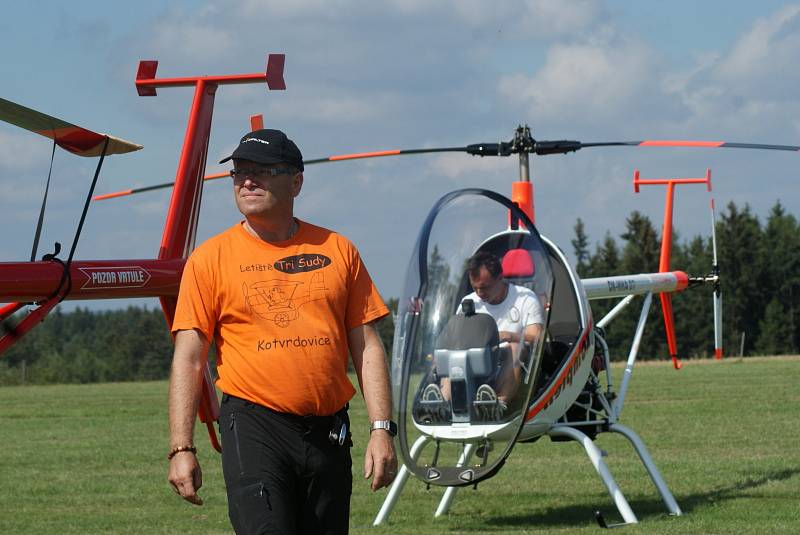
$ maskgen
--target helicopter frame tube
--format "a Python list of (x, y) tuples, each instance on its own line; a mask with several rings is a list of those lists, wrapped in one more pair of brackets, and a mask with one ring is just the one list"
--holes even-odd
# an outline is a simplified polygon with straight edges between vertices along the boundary
[(607, 489), (611, 497), (615, 503), (626, 524), (637, 524), (638, 520), (603, 459), (603, 452), (594, 443), (589, 436), (577, 429), (569, 425), (557, 425), (550, 429), (547, 434), (552, 437), (566, 437), (574, 441), (581, 443), (594, 467)]

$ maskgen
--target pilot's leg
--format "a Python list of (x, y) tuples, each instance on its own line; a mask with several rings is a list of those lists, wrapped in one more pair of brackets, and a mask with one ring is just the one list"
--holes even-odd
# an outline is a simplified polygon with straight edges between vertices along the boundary
[(443, 399), (447, 401), (451, 400), (451, 394), (450, 381), (449, 377), (443, 377), (440, 381), (440, 389)]
[(518, 343), (511, 343), (510, 346), (503, 351), (503, 359), (501, 368), (498, 376), (496, 380), (496, 390), (498, 399), (507, 405), (512, 401), (517, 390), (521, 375), (521, 370), (514, 356), (518, 347)]

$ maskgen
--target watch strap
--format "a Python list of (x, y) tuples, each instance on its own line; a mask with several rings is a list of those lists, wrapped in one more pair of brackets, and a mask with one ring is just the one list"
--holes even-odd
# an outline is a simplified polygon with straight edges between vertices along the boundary
[(372, 422), (370, 428), (370, 432), (375, 430), (380, 429), (387, 431), (392, 437), (396, 436), (397, 432), (397, 424), (391, 420), (377, 420)]

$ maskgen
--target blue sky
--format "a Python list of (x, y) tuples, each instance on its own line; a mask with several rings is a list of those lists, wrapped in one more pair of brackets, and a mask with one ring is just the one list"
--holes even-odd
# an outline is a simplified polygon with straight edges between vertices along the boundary
[[(309, 158), (370, 150), (462, 145), (510, 139), (517, 124), (530, 124), (537, 139), (574, 139), (586, 142), (649, 139), (696, 139), (800, 145), (800, 4), (789, 2), (624, 2), (535, 0), (506, 2), (401, 0), (381, 2), (303, 0), (288, 2), (239, 1), (235, 2), (142, 1), (132, 4), (101, 2), (19, 2), (4, 8), (0, 96), (92, 129), (144, 144), (143, 152), (109, 158), (97, 189), (99, 193), (163, 182), (174, 176), (191, 98), (191, 89), (161, 90), (156, 98), (137, 97), (133, 82), (139, 59), (159, 59), (159, 76), (260, 72), (268, 52), (285, 52), (287, 92), (267, 92), (263, 86), (225, 86), (217, 93), (208, 172), (225, 170), (215, 162), (232, 149), (254, 113), (263, 113), (267, 124), (287, 131)], [(684, 149), (588, 149), (569, 155), (533, 159), (538, 228), (570, 254), (575, 220), (581, 216), (593, 241), (622, 232), (625, 215), (638, 208), (660, 225), (664, 192), (651, 187), (635, 195), (630, 181), (637, 167), (644, 177), (701, 176), (710, 167), (718, 205), (748, 203), (762, 219), (778, 198), (794, 215), (800, 215), (800, 196), (797, 192), (798, 153)], [(399, 295), (407, 261), (422, 220), (438, 197), (455, 188), (481, 186), (507, 194), (518, 173), (514, 159), (483, 159), (460, 154), (375, 160), (309, 167), (296, 211), (301, 218), (342, 231), (358, 245), (384, 297)], [(0, 221), (6, 230), (0, 243), (0, 261), (25, 260), (29, 254), (51, 151), (48, 140), (4, 124), (0, 126)], [(75, 257), (80, 259), (145, 258), (156, 255), (169, 199), (167, 191), (93, 204)], [(70, 244), (95, 163), (59, 152), (56, 159), (42, 250), (58, 241)], [(199, 234), (202, 240), (238, 221), (228, 182), (206, 184)], [(677, 193), (676, 231), (685, 238), (710, 232), (703, 188), (685, 188)]]

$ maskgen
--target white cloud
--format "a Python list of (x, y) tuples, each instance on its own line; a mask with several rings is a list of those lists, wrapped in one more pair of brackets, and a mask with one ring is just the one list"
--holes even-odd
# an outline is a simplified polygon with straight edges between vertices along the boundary
[(215, 62), (230, 58), (234, 50), (235, 39), (234, 32), (214, 26), (211, 22), (205, 23), (194, 20), (182, 20), (180, 21), (167, 21), (157, 24), (153, 29), (152, 40), (149, 49), (155, 51), (168, 51), (172, 59), (184, 63), (194, 63), (198, 61)]
[(617, 117), (645, 95), (645, 89), (656, 72), (648, 48), (640, 43), (624, 41), (617, 44), (557, 44), (549, 48), (544, 66), (532, 76), (519, 73), (501, 78), (497, 85), (500, 95), (526, 107), (533, 117), (568, 119), (584, 118), (588, 114), (603, 118)]
[(502, 167), (508, 167), (499, 162), (497, 157), (483, 157), (473, 156), (461, 153), (444, 153), (434, 158), (430, 166), (433, 173), (438, 176), (443, 176), (454, 182), (462, 182), (466, 179), (470, 179), (477, 176), (497, 176), (498, 173), (503, 171)]
[(797, 126), (786, 121), (786, 117), (797, 117), (800, 113), (800, 100), (797, 96), (797, 88), (800, 83), (800, 63), (797, 52), (800, 48), (800, 5), (790, 5), (768, 16), (755, 20), (751, 27), (741, 34), (729, 51), (709, 53), (696, 58), (693, 66), (686, 73), (673, 73), (667, 80), (666, 87), (669, 94), (680, 102), (688, 112), (682, 124), (688, 130), (724, 132), (725, 136), (740, 136), (743, 140), (769, 137), (780, 144), (779, 135), (794, 138), (782, 143), (796, 144)]
[(520, 0), (497, 2), (487, 2), (483, 0), (452, 0), (433, 4), (428, 0), (393, 0), (388, 3), (392, 9), (407, 15), (430, 16), (463, 25), (467, 30), (482, 30), (486, 32), (498, 32), (515, 38), (532, 39), (545, 39), (575, 33), (590, 27), (601, 17), (602, 7), (598, 2), (589, 0), (574, 0), (566, 3), (561, 0)]
[[(571, 35), (577, 34), (594, 26), (603, 18), (601, 4), (595, 1), (585, 0), (566, 2), (562, 0), (526, 0), (519, 16), (512, 16), (512, 20), (516, 21), (515, 29), (519, 36), (529, 38), (536, 35), (542, 38), (551, 38), (556, 36)], [(483, 5), (493, 5), (484, 1)]]
[(369, 99), (353, 95), (342, 94), (338, 91), (326, 93), (322, 91), (318, 93), (303, 91), (298, 91), (298, 97), (284, 103), (270, 105), (269, 116), (284, 120), (304, 116), (308, 120), (324, 123), (354, 122), (376, 120), (382, 115), (386, 105), (390, 103), (392, 99), (387, 96), (372, 95)]
[(800, 5), (790, 5), (768, 16), (758, 19), (737, 38), (730, 50), (700, 51), (677, 69), (669, 67), (657, 50), (635, 37), (621, 36), (618, 27), (604, 23), (600, 15), (596, 15), (599, 25), (572, 41), (554, 40), (547, 51), (543, 65), (532, 73), (519, 71), (501, 78), (497, 84), (497, 93), (513, 105), (521, 106), (541, 124), (548, 121), (559, 124), (569, 121), (585, 125), (623, 124), (632, 121), (636, 130), (650, 135), (710, 135), (729, 140), (773, 139), (780, 144), (780, 137), (793, 137), (787, 143), (795, 144), (798, 131), (797, 123), (788, 123), (786, 118), (800, 116), (800, 101), (797, 97), (800, 75), (797, 52), (800, 48)]
[(237, 17), (242, 17), (248, 20), (265, 18), (277, 21), (294, 17), (314, 15), (323, 17), (340, 12), (347, 7), (348, 2), (340, 0), (333, 1), (327, 0), (295, 0), (284, 2), (277, 2), (266, 0), (242, 0), (234, 3), (230, 7), (235, 13)]
[(770, 73), (780, 73), (787, 63), (796, 66), (798, 50), (800, 50), (800, 5), (789, 5), (769, 16), (756, 20), (752, 28), (738, 39), (731, 52), (720, 64), (717, 73), (724, 79), (751, 78), (755, 75)]

